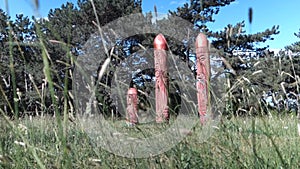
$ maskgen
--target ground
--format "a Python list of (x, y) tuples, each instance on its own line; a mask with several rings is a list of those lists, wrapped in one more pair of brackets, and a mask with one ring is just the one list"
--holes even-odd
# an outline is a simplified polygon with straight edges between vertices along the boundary
[[(43, 117), (25, 118), (18, 121), (7, 121), (3, 118), (1, 119), (0, 138), (1, 145), (0, 154), (0, 166), (3, 168), (71, 168), (251, 168), (255, 167), (260, 168), (300, 168), (300, 161), (299, 157), (300, 149), (298, 145), (300, 138), (297, 133), (297, 120), (294, 115), (279, 116), (271, 116), (251, 118), (241, 117), (234, 117), (230, 119), (223, 118), (218, 125), (213, 127), (213, 133), (208, 139), (200, 141), (196, 133), (202, 130), (201, 125), (197, 125), (185, 139), (166, 152), (150, 158), (129, 158), (121, 157), (107, 151), (96, 145), (93, 141), (76, 122), (69, 122), (58, 125), (55, 118), (51, 117)], [(154, 134), (158, 131), (168, 127), (168, 125), (143, 124), (136, 127), (127, 127), (125, 122), (115, 121), (110, 123), (121, 132), (126, 132), (139, 137), (147, 137)], [(140, 130), (149, 131), (144, 135), (139, 134)]]

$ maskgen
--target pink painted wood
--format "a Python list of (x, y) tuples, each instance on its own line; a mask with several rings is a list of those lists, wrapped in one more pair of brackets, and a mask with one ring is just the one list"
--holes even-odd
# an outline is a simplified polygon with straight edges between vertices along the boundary
[(138, 116), (137, 118), (138, 109), (137, 104), (138, 100), (137, 89), (135, 88), (129, 88), (127, 94), (127, 101), (126, 118), (127, 121), (130, 125), (134, 125), (138, 123)]
[(166, 40), (162, 34), (158, 34), (154, 40), (154, 51), (155, 71), (155, 79), (156, 77), (155, 85), (155, 89), (156, 109), (156, 121), (157, 123), (168, 122), (169, 118), (168, 101), (168, 87), (167, 66), (167, 51), (166, 53), (167, 48), (167, 44)]
[(195, 44), (197, 63), (197, 90), (198, 108), (198, 112), (200, 116), (200, 120), (201, 124), (204, 124), (206, 120), (205, 118), (207, 114), (207, 110), (209, 102), (209, 92), (208, 88), (210, 73), (210, 61), (209, 56), (208, 41), (205, 35), (206, 34), (201, 33), (197, 36)]

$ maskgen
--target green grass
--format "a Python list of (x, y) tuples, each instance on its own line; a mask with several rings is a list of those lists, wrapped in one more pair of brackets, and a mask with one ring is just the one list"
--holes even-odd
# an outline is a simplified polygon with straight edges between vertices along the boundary
[[(195, 134), (200, 129), (199, 125), (192, 133), (180, 143), (170, 150), (162, 154), (150, 158), (136, 159), (125, 158), (117, 156), (102, 149), (95, 144), (76, 123), (69, 123), (67, 129), (67, 137), (66, 146), (62, 146), (60, 138), (58, 135), (59, 130), (55, 119), (51, 117), (36, 117), (32, 119), (26, 118), (19, 121), (12, 121), (10, 126), (3, 120), (1, 120), (0, 135), (1, 148), (0, 151), (0, 166), (3, 168), (41, 168), (35, 158), (40, 159), (41, 164), (46, 168), (153, 168), (251, 168), (255, 167), (260, 168), (300, 168), (299, 149), (298, 145), (300, 138), (297, 134), (297, 121), (295, 117), (289, 116), (284, 116), (280, 117), (267, 117), (255, 118), (255, 126), (254, 131), (252, 125), (253, 119), (239, 117), (228, 120), (224, 118), (215, 129), (211, 137), (203, 142), (199, 141)], [(136, 130), (125, 127), (122, 121), (113, 122), (120, 126), (122, 132), (137, 132)], [(157, 127), (153, 124), (142, 126), (144, 130), (149, 129), (149, 132)], [(33, 152), (36, 152), (36, 158)]]
[[(7, 105), (14, 110), (15, 120), (11, 121), (5, 118), (6, 113), (0, 108), (0, 168), (63, 168), (167, 168), (300, 168), (300, 149), (298, 145), (300, 138), (297, 134), (297, 118), (291, 114), (283, 116), (268, 116), (251, 118), (249, 117), (234, 117), (230, 119), (223, 117), (220, 123), (213, 128), (214, 131), (211, 137), (203, 141), (198, 141), (202, 138), (197, 137), (197, 132), (201, 132), (202, 128), (200, 125), (196, 126), (186, 138), (170, 150), (159, 155), (147, 158), (127, 158), (118, 156), (105, 150), (97, 145), (80, 126), (77, 121), (73, 122), (67, 121), (68, 117), (67, 95), (68, 89), (66, 76), (64, 80), (65, 87), (63, 91), (65, 100), (62, 113), (57, 110), (58, 103), (56, 102), (53, 83), (51, 76), (51, 65), (48, 60), (46, 48), (42, 38), (40, 40), (40, 47), (42, 51), (42, 55), (44, 67), (44, 74), (49, 85), (47, 89), (51, 94), (55, 117), (46, 116), (42, 117), (37, 116), (32, 118), (26, 117), (18, 120), (18, 102), (15, 100), (13, 105)], [(130, 136), (142, 138), (157, 134), (170, 126), (167, 125), (159, 125), (154, 123), (139, 125), (133, 128), (127, 128), (124, 121), (109, 121), (112, 126), (122, 133), (126, 133)], [(15, 70), (13, 64), (14, 60), (12, 46), (10, 46), (9, 53), (14, 98), (17, 98), (16, 93), (16, 86)], [(38, 1), (34, 1), (37, 9), (38, 7)], [(69, 53), (70, 49), (67, 48), (65, 53)], [(38, 36), (43, 33), (37, 31)], [(14, 41), (11, 36), (12, 32), (9, 41)], [(3, 96), (6, 96), (1, 90)], [(42, 103), (44, 98), (41, 97)]]

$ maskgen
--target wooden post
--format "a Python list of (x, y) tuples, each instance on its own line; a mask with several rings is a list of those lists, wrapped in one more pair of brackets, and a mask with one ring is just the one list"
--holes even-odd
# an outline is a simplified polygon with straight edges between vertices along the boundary
[(154, 40), (154, 51), (155, 71), (155, 79), (156, 77), (155, 85), (155, 89), (156, 109), (156, 122), (159, 123), (166, 122), (169, 120), (168, 103), (168, 87), (167, 66), (167, 51), (166, 53), (167, 48), (167, 44), (166, 40), (162, 34), (158, 34)]
[(204, 124), (206, 119), (205, 118), (206, 115), (209, 102), (209, 89), (208, 89), (210, 74), (210, 61), (209, 56), (208, 41), (205, 35), (206, 34), (201, 33), (197, 36), (195, 44), (196, 51), (196, 55), (197, 61), (196, 59), (197, 67), (197, 84), (196, 82), (197, 88), (198, 109), (198, 112), (200, 116), (200, 120), (201, 124)]
[(127, 123), (132, 126), (133, 125), (137, 124), (138, 122), (138, 116), (137, 118), (138, 109), (137, 104), (138, 100), (137, 89), (135, 88), (129, 88), (128, 92), (127, 93), (127, 102), (126, 117)]

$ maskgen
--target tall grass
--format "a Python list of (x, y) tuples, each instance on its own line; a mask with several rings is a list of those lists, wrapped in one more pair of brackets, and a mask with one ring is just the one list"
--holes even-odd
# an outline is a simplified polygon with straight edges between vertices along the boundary
[[(13, 96), (13, 105), (14, 109), (13, 115), (14, 113), (15, 117), (18, 117), (19, 112), (18, 107), (19, 107), (18, 104), (17, 90), (16, 83), (16, 78), (14, 66), (13, 50), (13, 46), (11, 42), (9, 45), (9, 51), (10, 61), (9, 66), (12, 79)], [(13, 42), (13, 36), (12, 38), (13, 32), (12, 27), (10, 23), (11, 22), (8, 22), (8, 26), (10, 31), (9, 32), (9, 41), (12, 42)], [(8, 10), (8, 1), (7, 0), (5, 1), (7, 12)]]
[[(78, 124), (78, 121), (70, 122), (68, 119), (68, 77), (66, 76), (64, 80), (64, 93), (63, 112), (59, 112), (58, 105), (55, 94), (50, 65), (51, 59), (44, 44), (43, 38), (39, 42), (41, 48), (44, 67), (43, 71), (46, 79), (54, 108), (55, 118), (47, 115), (43, 116), (29, 117), (18, 119), (18, 102), (14, 101), (13, 109), (16, 118), (13, 121), (6, 116), (7, 112), (0, 109), (3, 118), (0, 118), (0, 164), (1, 168), (255, 168), (300, 168), (300, 148), (298, 144), (300, 138), (297, 135), (297, 121), (295, 114), (283, 115), (274, 115), (275, 113), (269, 110), (267, 114), (272, 114), (272, 116), (243, 117), (232, 116), (231, 118), (222, 118), (221, 123), (215, 127), (212, 136), (203, 142), (200, 142), (198, 137), (194, 133), (202, 131), (200, 125), (194, 127), (192, 133), (170, 150), (157, 156), (139, 159), (132, 159), (118, 156), (103, 149), (96, 144), (85, 132)], [(138, 127), (148, 131), (148, 133), (140, 133), (138, 128), (128, 128), (122, 125), (122, 121), (111, 121), (111, 124), (120, 130), (139, 137), (144, 137), (155, 134), (159, 130), (164, 127), (147, 124)], [(14, 62), (12, 46), (10, 44), (10, 68), (13, 86), (14, 98), (17, 99), (16, 81), (13, 62)], [(232, 96), (231, 91), (247, 80), (247, 77), (243, 76), (236, 84), (229, 85), (228, 96)], [(245, 102), (253, 96), (245, 86), (244, 91)], [(70, 50), (66, 44), (62, 44), (67, 52)], [(37, 34), (42, 34), (37, 23)], [(34, 1), (37, 10), (39, 5), (37, 0)], [(9, 41), (13, 42), (12, 33), (11, 31)], [(261, 105), (254, 111), (262, 111)], [(40, 95), (42, 102), (46, 99)], [(250, 115), (254, 110), (250, 109)], [(100, 26), (98, 31), (102, 32)], [(295, 73), (291, 76), (296, 77)], [(72, 59), (73, 56), (67, 56)], [(57, 43), (61, 43), (58, 39)]]
[[(98, 147), (94, 141), (90, 139), (80, 127), (74, 124), (69, 125), (67, 130), (68, 134), (66, 140), (66, 156), (62, 145), (56, 140), (60, 140), (58, 133), (58, 127), (56, 121), (51, 117), (37, 117), (33, 119), (25, 118), (18, 122), (10, 122), (14, 126), (7, 126), (8, 123), (2, 120), (0, 132), (1, 136), (1, 166), (5, 168), (33, 168), (45, 166), (45, 168), (66, 168), (67, 166), (61, 162), (65, 160), (67, 154), (70, 161), (70, 168), (90, 168), (94, 167), (105, 168), (190, 168), (279, 168), (298, 168), (300, 163), (298, 156), (300, 155), (300, 149), (298, 145), (299, 140), (295, 127), (297, 123), (296, 119), (292, 116), (261, 117), (255, 119), (255, 127), (251, 124), (252, 118), (235, 118), (228, 120), (224, 118), (222, 124), (216, 127), (212, 136), (204, 142), (199, 142), (198, 138), (193, 134), (184, 139), (183, 141), (170, 150), (160, 155), (149, 158), (141, 159), (133, 159), (116, 156)], [(122, 130), (135, 133), (135, 131), (124, 126)], [(195, 127), (194, 131), (198, 130), (199, 126)], [(255, 141), (252, 140), (255, 135)], [(117, 121), (115, 125), (119, 125)]]

